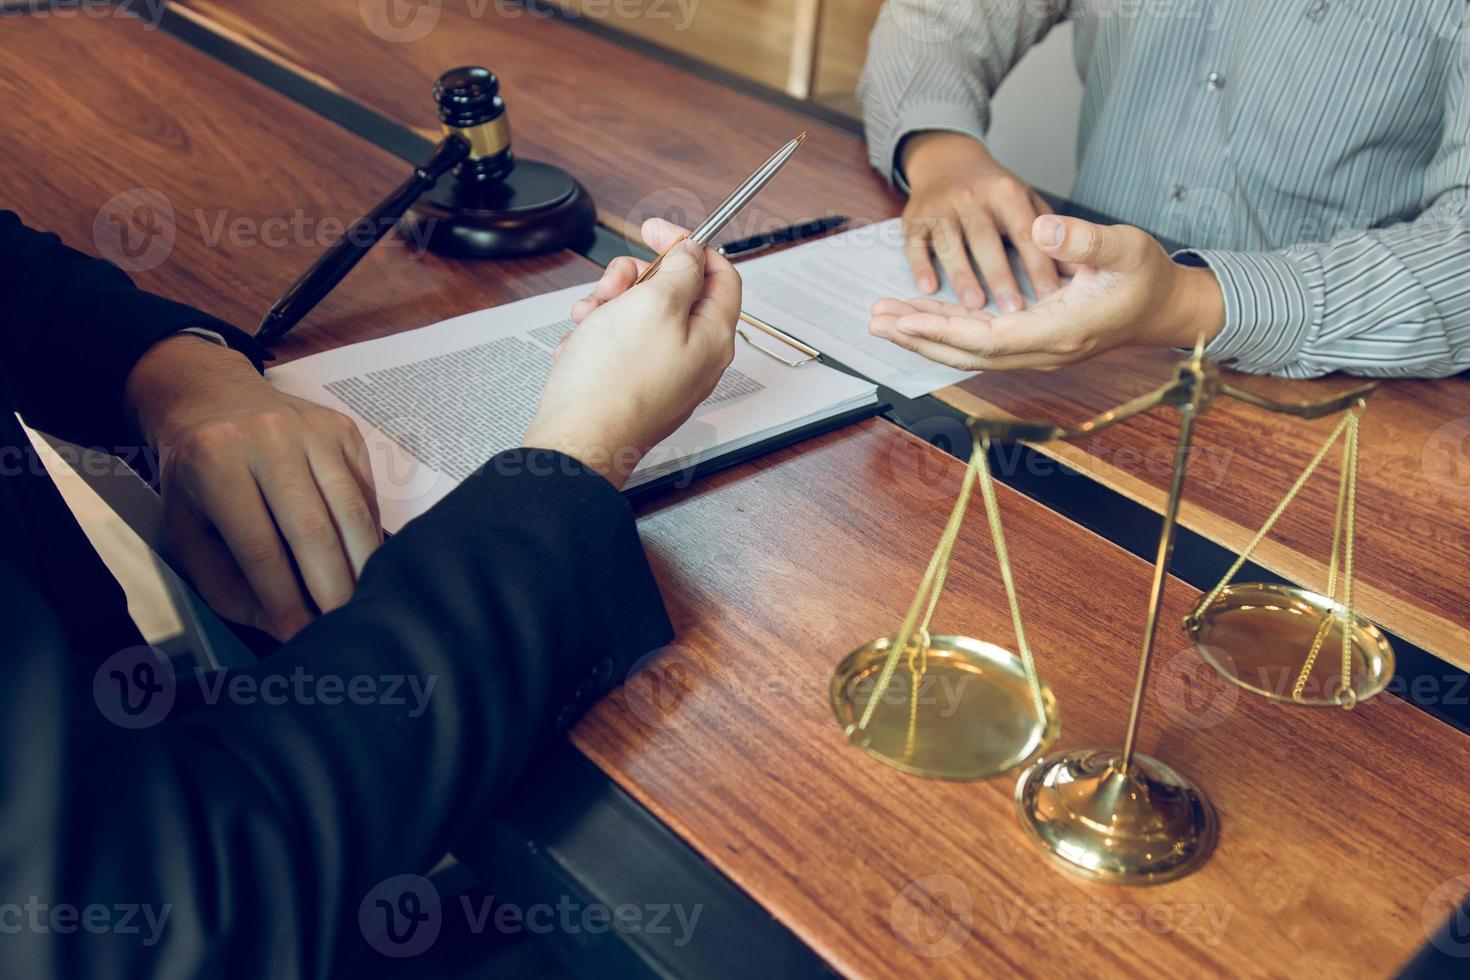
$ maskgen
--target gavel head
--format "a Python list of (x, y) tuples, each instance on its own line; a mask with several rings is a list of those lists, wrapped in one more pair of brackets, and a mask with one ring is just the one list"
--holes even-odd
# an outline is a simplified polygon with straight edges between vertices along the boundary
[(440, 120), (446, 134), (461, 136), (470, 144), (470, 155), (456, 171), (461, 182), (476, 183), (503, 180), (516, 165), (511, 149), (511, 134), (504, 101), (499, 94), (499, 81), (493, 73), (482, 67), (466, 66), (450, 70), (440, 77), (433, 89)]
[(434, 168), (432, 159), (420, 172), (442, 174), (450, 160), (459, 160), (452, 180), (438, 179), (418, 197), (405, 219), (420, 228), (432, 250), (451, 255), (482, 258), (533, 255), (568, 247), (588, 248), (593, 240), (597, 212), (588, 191), (566, 171), (548, 162), (513, 158), (508, 118), (496, 76), (485, 68), (466, 66), (443, 73), (433, 89), (445, 137), (434, 152), (442, 165)]

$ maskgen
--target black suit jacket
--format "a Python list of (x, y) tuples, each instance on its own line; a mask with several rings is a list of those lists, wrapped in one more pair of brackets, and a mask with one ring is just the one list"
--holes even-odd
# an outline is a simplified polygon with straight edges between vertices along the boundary
[(4, 672), (0, 677), (0, 974), (11, 976), (319, 976), (340, 973), (365, 946), (358, 910), (385, 878), (424, 871), (503, 796), (533, 751), (623, 675), (634, 658), (670, 640), (672, 634), (625, 501), (599, 476), (554, 453), (529, 466), (524, 450), (503, 454), (389, 542), (368, 562), (353, 601), (317, 621), (259, 665), (224, 678), (177, 675), (144, 653), (118, 590), (37, 462), (11, 410), (34, 426), (83, 445), (125, 449), (133, 441), (121, 406), (126, 375), (148, 346), (188, 325), (210, 327), (250, 354), (250, 339), (197, 311), (139, 291), (116, 267), (73, 251), (0, 211), (0, 611)]

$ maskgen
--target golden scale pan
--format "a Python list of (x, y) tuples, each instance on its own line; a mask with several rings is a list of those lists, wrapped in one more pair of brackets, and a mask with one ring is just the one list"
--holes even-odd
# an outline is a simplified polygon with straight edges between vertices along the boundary
[[(1175, 534), (1194, 421), (1219, 395), (1308, 420), (1343, 412), (1340, 423), (1218, 585), (1203, 595), (1183, 624), (1201, 657), (1226, 680), (1258, 695), (1289, 704), (1350, 708), (1383, 690), (1396, 669), (1391, 647), (1377, 627), (1354, 612), (1353, 551), (1359, 420), (1372, 384), (1317, 402), (1287, 405), (1223, 383), (1215, 366), (1204, 362), (1201, 342), (1171, 382), (1072, 428), (1027, 421), (968, 419), (974, 446), (955, 507), (904, 621), (896, 633), (859, 647), (840, 662), (830, 684), (831, 708), (851, 742), (885, 763), (912, 774), (954, 780), (990, 778), (1026, 767), (1015, 790), (1019, 818), (1029, 835), (1066, 871), (1115, 884), (1152, 884), (1185, 876), (1207, 861), (1219, 833), (1214, 809), (1200, 789), (1173, 768), (1134, 750)], [(1161, 405), (1178, 410), (1181, 420), (1130, 714), (1122, 749), (1088, 747), (1044, 755), (1062, 731), (1055, 697), (1038, 675), (1024, 628), (987, 460), (991, 442), (1077, 440)], [(1231, 582), (1339, 439), (1344, 444), (1326, 595), (1286, 584)], [(979, 639), (929, 632), (973, 488), (979, 484), (1015, 631), (1016, 653)]]

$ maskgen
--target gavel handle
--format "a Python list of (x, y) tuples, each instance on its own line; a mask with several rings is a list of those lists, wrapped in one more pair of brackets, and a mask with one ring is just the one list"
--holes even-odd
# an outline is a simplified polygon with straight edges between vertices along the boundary
[(263, 320), (255, 335), (258, 341), (268, 344), (286, 333), (311, 311), (397, 223), (420, 196), (434, 186), (437, 181), (469, 156), (471, 149), (469, 142), (459, 135), (450, 135), (436, 147), (429, 159), (414, 169), (413, 174), (371, 211), (360, 219), (301, 276), (272, 308)]

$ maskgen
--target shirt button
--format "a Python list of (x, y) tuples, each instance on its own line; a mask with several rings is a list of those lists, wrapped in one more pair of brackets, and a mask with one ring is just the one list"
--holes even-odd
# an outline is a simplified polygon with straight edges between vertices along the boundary
[(1327, 11), (1329, 6), (1326, 0), (1315, 0), (1308, 9), (1306, 14), (1308, 18), (1314, 21), (1320, 21)]
[(614, 666), (613, 657), (605, 656), (594, 665), (592, 674), (594, 686), (599, 690), (604, 689), (612, 677)]
[(1171, 192), (1171, 197), (1176, 201), (1182, 201), (1185, 199), (1187, 191), (1183, 185), (1175, 185)]
[(1224, 87), (1225, 83), (1225, 78), (1220, 72), (1211, 72), (1207, 78), (1207, 85), (1212, 90), (1218, 90)]

